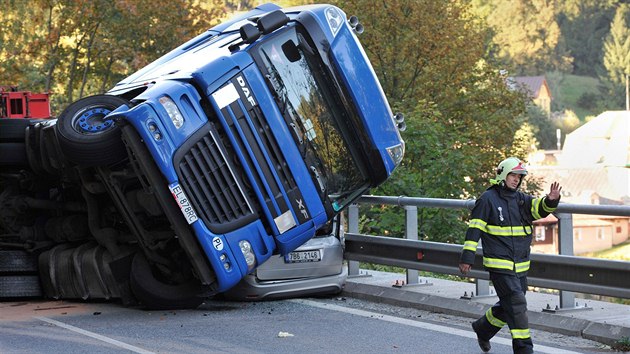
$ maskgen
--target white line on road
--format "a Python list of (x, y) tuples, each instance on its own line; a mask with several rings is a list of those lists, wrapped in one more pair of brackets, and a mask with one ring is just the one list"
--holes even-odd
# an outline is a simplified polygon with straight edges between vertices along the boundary
[[(350, 308), (332, 304), (327, 304), (305, 299), (293, 299), (288, 301), (314, 307), (347, 313), (368, 318), (376, 319), (420, 328), (474, 339), (478, 339), (472, 330), (468, 331), (450, 327), (417, 321), (363, 310)], [(535, 344), (535, 348), (536, 352), (554, 354), (580, 354), (577, 352)], [(511, 347), (513, 340), (499, 337), (495, 337), (491, 341)]]
[(58, 321), (49, 318), (43, 317), (33, 317), (37, 319), (69, 330), (104, 342), (129, 350), (133, 352), (145, 354), (154, 354), (154, 352), (149, 351), (108, 337), (98, 334)]

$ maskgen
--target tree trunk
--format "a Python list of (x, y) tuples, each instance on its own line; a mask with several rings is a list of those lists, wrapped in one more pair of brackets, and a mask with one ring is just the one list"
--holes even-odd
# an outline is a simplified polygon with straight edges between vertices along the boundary
[(105, 93), (108, 81), (111, 73), (111, 69), (114, 62), (114, 60), (113, 56), (110, 56), (109, 59), (107, 67), (105, 73), (104, 77), (102, 80), (100, 91), (99, 93)]
[(100, 22), (95, 25), (95, 29), (91, 32), (87, 47), (86, 60), (87, 61), (84, 68), (83, 73), (82, 81), (79, 93), (79, 98), (82, 98), (84, 94), (84, 90), (87, 83), (88, 74), (89, 72), (92, 60), (92, 52), (94, 40), (97, 35), (98, 29), (100, 25)]
[(69, 103), (73, 102), (73, 91), (74, 81), (78, 67), (78, 60), (82, 43), (85, 38), (86, 34), (87, 33), (83, 33), (79, 40), (76, 42), (71, 63), (69, 69), (69, 77), (67, 85), (67, 99)]

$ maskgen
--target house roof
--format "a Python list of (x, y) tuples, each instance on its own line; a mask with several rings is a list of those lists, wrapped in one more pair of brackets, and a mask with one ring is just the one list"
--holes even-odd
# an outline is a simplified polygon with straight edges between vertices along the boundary
[(547, 191), (552, 181), (558, 181), (562, 187), (563, 201), (567, 202), (591, 204), (591, 200), (596, 196), (599, 204), (630, 204), (630, 111), (609, 111), (601, 114), (566, 136), (562, 152), (557, 158), (558, 164), (554, 166), (529, 166), (531, 175), (543, 179), (542, 187)]
[[(540, 94), (543, 87), (547, 85), (545, 76), (517, 76), (515, 77), (510, 77), (509, 79), (510, 87), (515, 88), (522, 88), (526, 89), (533, 98), (537, 98)], [(548, 88), (546, 92), (549, 92)]]
[(566, 136), (563, 148), (563, 152), (559, 162), (560, 165), (574, 166), (591, 166), (595, 165), (606, 166), (630, 167), (630, 111), (609, 111), (601, 114)]
[(566, 202), (590, 204), (594, 195), (597, 195), (600, 204), (618, 204), (622, 201), (626, 200), (630, 201), (629, 182), (630, 184), (628, 169), (608, 168), (599, 167), (583, 168), (574, 168), (558, 166), (533, 166), (528, 169), (532, 177), (537, 178), (542, 178), (542, 182), (543, 191), (547, 191), (552, 182), (557, 181), (562, 187), (562, 201)]

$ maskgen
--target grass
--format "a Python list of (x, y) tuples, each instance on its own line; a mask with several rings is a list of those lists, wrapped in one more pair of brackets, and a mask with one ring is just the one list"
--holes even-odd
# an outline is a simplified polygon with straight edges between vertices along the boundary
[(612, 347), (614, 350), (625, 352), (630, 351), (630, 338), (628, 337), (623, 337), (615, 343)]
[(630, 261), (630, 241), (622, 244), (618, 245), (606, 250), (595, 252), (581, 254), (581, 256), (595, 258), (602, 258), (606, 259), (626, 261)]
[(577, 106), (577, 100), (585, 93), (591, 93), (598, 94), (599, 79), (593, 77), (572, 75), (558, 72), (546, 73), (547, 82), (550, 87), (552, 94), (553, 105), (555, 110), (572, 110), (579, 117), (580, 121), (584, 122), (586, 117), (598, 115), (600, 112), (590, 111)]

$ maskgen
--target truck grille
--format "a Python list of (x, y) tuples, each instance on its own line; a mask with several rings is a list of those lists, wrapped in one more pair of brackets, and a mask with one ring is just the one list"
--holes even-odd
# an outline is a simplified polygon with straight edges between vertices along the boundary
[(225, 149), (218, 139), (218, 132), (210, 125), (210, 129), (203, 129), (190, 140), (194, 143), (188, 143), (185, 149), (180, 149), (176, 155), (175, 160), (178, 164), (180, 175), (180, 182), (201, 218), (212, 231), (219, 232), (226, 232), (234, 227), (251, 221), (257, 217), (243, 188), (243, 183), (238, 179), (242, 174), (239, 167), (229, 162), (226, 157)]
[(258, 196), (261, 206), (265, 208), (269, 217), (267, 225), (273, 224), (275, 218), (290, 211), (295, 215), (297, 225), (302, 224), (310, 218), (304, 207), (302, 196), (292, 173), (283, 155), (282, 149), (275, 138), (260, 107), (245, 96), (241, 88), (245, 88), (251, 93), (252, 91), (244, 77), (238, 76), (230, 81), (240, 91), (237, 99), (221, 108), (219, 112), (219, 119), (224, 121), (225, 132), (229, 137), (235, 148), (243, 153), (243, 164), (251, 173), (252, 184), (257, 186)]

